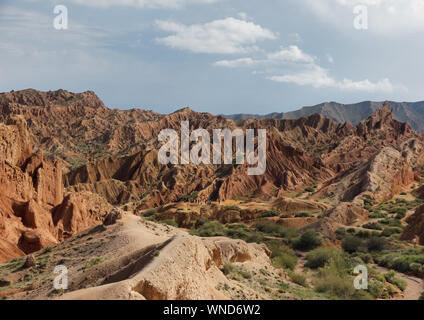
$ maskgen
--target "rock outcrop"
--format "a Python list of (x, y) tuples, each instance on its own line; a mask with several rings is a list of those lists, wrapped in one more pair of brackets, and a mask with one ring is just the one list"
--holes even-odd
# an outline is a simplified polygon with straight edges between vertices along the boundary
[[(69, 197), (74, 198), (79, 195), (72, 195), (64, 198), (62, 160), (48, 161), (41, 150), (34, 153), (32, 149), (32, 144), (25, 119), (21, 116), (13, 116), (4, 123), (0, 123), (0, 261), (37, 251), (48, 245), (54, 244), (63, 239), (65, 235), (70, 235), (89, 227), (101, 220), (104, 215), (113, 208), (103, 198), (96, 201), (88, 201), (90, 205), (85, 204), (89, 198), (94, 199), (100, 197), (96, 195), (91, 195), (82, 200), (78, 198), (75, 202), (75, 208), (82, 208), (79, 216), (74, 212), (61, 214), (61, 208), (66, 207), (69, 201)], [(92, 204), (97, 202), (97, 206)]]
[(406, 219), (406, 221), (408, 224), (407, 228), (404, 231), (401, 236), (401, 240), (413, 241), (416, 239), (418, 240), (416, 244), (424, 245), (424, 204), (416, 209), (415, 213)]

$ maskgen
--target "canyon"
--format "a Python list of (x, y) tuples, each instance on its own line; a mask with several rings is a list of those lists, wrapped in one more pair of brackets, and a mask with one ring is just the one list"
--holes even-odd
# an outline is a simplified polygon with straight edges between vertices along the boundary
[[(256, 273), (266, 265), (271, 275), (287, 273), (271, 265), (271, 253), (265, 245), (224, 238), (203, 238), (187, 234), (187, 230), (195, 230), (206, 221), (224, 224), (242, 224), (247, 228), (254, 227), (258, 221), (265, 221), (303, 233), (312, 230), (320, 235), (328, 245), (340, 247), (339, 228), (354, 228), (363, 229), (362, 225), (374, 221), (371, 216), (376, 207), (401, 196), (406, 201), (420, 201), (424, 162), (424, 135), (415, 131), (409, 124), (394, 120), (394, 112), (387, 103), (354, 125), (336, 122), (317, 113), (294, 119), (251, 119), (233, 120), (207, 113), (199, 113), (187, 108), (165, 115), (140, 109), (122, 110), (107, 108), (94, 92), (73, 93), (63, 90), (43, 92), (30, 89), (0, 94), (0, 263), (33, 254), (40, 258), (46, 248), (55, 248), (53, 252), (62, 252), (64, 260), (70, 258), (65, 249), (82, 237), (90, 244), (82, 254), (88, 255), (91, 249), (98, 256), (107, 257), (107, 266), (101, 263), (88, 287), (83, 274), (76, 273), (71, 291), (62, 298), (197, 299), (236, 298), (233, 294), (216, 289), (220, 285), (235, 286), (219, 271), (228, 263), (242, 264), (244, 268)], [(232, 145), (232, 160), (217, 165), (212, 162), (184, 164), (180, 154), (175, 155), (179, 160), (162, 164), (159, 155), (167, 140), (161, 139), (162, 130), (173, 130), (177, 139), (182, 133), (181, 123), (187, 123), (187, 129), (192, 131), (200, 129), (212, 136), (214, 130), (228, 129), (233, 132), (266, 132), (266, 167), (262, 175), (249, 175), (250, 163), (236, 161), (236, 145)], [(416, 206), (402, 218), (405, 228), (400, 238), (407, 244), (417, 238), (420, 245), (424, 244), (423, 207)], [(50, 297), (51, 292), (43, 286), (29, 290), (29, 298)], [(101, 230), (112, 210), (120, 210), (122, 218)], [(254, 297), (259, 293), (246, 284), (240, 284), (246, 297)], [(180, 271), (189, 266), (193, 268), (193, 278), (187, 279)], [(149, 256), (160, 247), (161, 254), (151, 262)], [(260, 143), (256, 137), (253, 147), (257, 153)], [(75, 270), (85, 267), (75, 260)], [(266, 240), (282, 240), (267, 234)], [(187, 254), (186, 259), (178, 258), (178, 252)], [(164, 271), (168, 264), (175, 275)], [(173, 226), (163, 226), (162, 221), (172, 222)], [(213, 141), (212, 150), (222, 148)], [(144, 241), (142, 245), (134, 245), (135, 240)], [(262, 299), (272, 297), (261, 292)], [(104, 241), (112, 241), (108, 248)]]

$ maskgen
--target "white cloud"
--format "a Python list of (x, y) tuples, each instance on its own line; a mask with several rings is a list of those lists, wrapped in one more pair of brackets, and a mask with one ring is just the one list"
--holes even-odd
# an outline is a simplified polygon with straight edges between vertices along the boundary
[(293, 83), (302, 86), (311, 86), (315, 88), (335, 88), (343, 90), (352, 91), (381, 92), (392, 92), (394, 88), (389, 79), (385, 78), (374, 83), (367, 79), (359, 81), (355, 81), (346, 78), (341, 81), (338, 81), (329, 75), (328, 70), (316, 65), (312, 65), (310, 69), (297, 72), (298, 73), (271, 76), (269, 79), (277, 82), (288, 83)]
[(312, 63), (315, 59), (315, 58), (309, 55), (304, 53), (300, 48), (295, 45), (293, 45), (286, 48), (281, 47), (280, 51), (268, 54), (268, 59), (272, 61), (280, 61), (295, 62), (299, 62)]
[(66, 31), (54, 30), (51, 16), (34, 11), (22, 9), (10, 6), (2, 6), (0, 12), (0, 34), (2, 34), (2, 43), (0, 43), (0, 61), (8, 61), (2, 65), (0, 77), (0, 86), (5, 87), (13, 85), (19, 86), (29, 83), (33, 86), (43, 83), (47, 79), (57, 79), (57, 83), (62, 83), (70, 79), (80, 79), (91, 76), (102, 75), (107, 71), (114, 67), (113, 63), (105, 57), (106, 51), (98, 48), (107, 35), (107, 31), (93, 28), (73, 22), (72, 28)]
[(156, 24), (160, 29), (175, 34), (162, 38), (155, 39), (157, 42), (176, 49), (184, 50), (199, 53), (211, 53), (226, 54), (243, 53), (251, 51), (255, 49), (254, 45), (257, 41), (271, 39), (276, 39), (276, 35), (267, 29), (248, 21), (240, 20), (233, 18), (219, 20), (204, 24), (186, 25), (169, 21), (157, 21)]
[(222, 0), (70, 0), (74, 3), (87, 6), (104, 8), (120, 6), (124, 7), (145, 8), (180, 8), (190, 4), (211, 4)]
[(215, 66), (228, 67), (248, 67), (256, 65), (265, 65), (270, 66), (275, 65), (304, 63), (309, 64), (314, 62), (316, 58), (310, 55), (303, 52), (297, 45), (292, 45), (286, 48), (282, 46), (279, 51), (267, 53), (265, 59), (254, 59), (250, 57), (231, 60), (223, 60), (215, 62)]
[(216, 67), (217, 66), (233, 68), (240, 67), (248, 66), (252, 66), (256, 64), (256, 61), (251, 58), (239, 58), (241, 59), (229, 60), (223, 60), (215, 62)]
[[(263, 67), (260, 72), (255, 70), (254, 74), (264, 74), (270, 80), (282, 83), (292, 83), (301, 86), (311, 86), (315, 88), (334, 88), (342, 90), (351, 91), (378, 92), (392, 92), (394, 88), (389, 79), (385, 78), (376, 82), (372, 82), (368, 79), (356, 81), (346, 78), (340, 81), (329, 75), (329, 70), (322, 67), (317, 64), (317, 58), (304, 52), (298, 46), (292, 45), (286, 48), (282, 47), (279, 51), (266, 54), (265, 59), (255, 59), (248, 57), (231, 60), (223, 60), (215, 62), (215, 66), (231, 68), (252, 67)], [(333, 63), (333, 57), (328, 53), (326, 57), (330, 63)]]
[[(346, 26), (353, 29), (353, 21), (355, 17), (352, 10), (355, 6), (360, 4), (368, 6), (369, 10), (368, 18), (369, 18), (369, 30), (373, 32), (390, 35), (394, 33), (409, 31), (420, 31), (424, 30), (424, 0), (330, 0), (307, 0), (302, 3), (319, 16), (326, 22), (331, 23), (340, 28), (340, 26)], [(352, 23), (345, 23), (351, 21)]]

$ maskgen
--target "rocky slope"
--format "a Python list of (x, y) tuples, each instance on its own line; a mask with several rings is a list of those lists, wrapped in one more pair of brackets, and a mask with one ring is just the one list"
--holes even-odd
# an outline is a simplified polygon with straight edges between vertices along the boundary
[[(97, 207), (91, 205), (98, 196), (93, 194), (81, 194), (64, 197), (64, 188), (62, 176), (62, 160), (51, 161), (45, 158), (41, 150), (35, 153), (32, 150), (30, 135), (25, 121), (22, 116), (13, 116), (4, 123), (0, 123), (0, 257), (0, 261), (39, 250), (48, 245), (56, 243), (67, 235), (71, 235), (93, 224), (95, 220), (101, 218), (102, 210), (111, 207), (102, 199)], [(82, 198), (90, 202), (90, 208), (84, 208)]]
[[(416, 175), (414, 171), (421, 160), (422, 148), (422, 136), (413, 131), (410, 126), (393, 120), (393, 112), (386, 106), (354, 127), (348, 124), (338, 124), (319, 115), (315, 115), (297, 120), (271, 120), (247, 121), (242, 128), (267, 128), (267, 168), (263, 176), (248, 176), (247, 165), (205, 166), (180, 165), (164, 166), (157, 162), (157, 151), (160, 145), (152, 139), (156, 149), (146, 145), (142, 150), (135, 154), (118, 158), (111, 157), (91, 162), (65, 175), (65, 184), (70, 191), (88, 191), (101, 194), (112, 204), (122, 204), (133, 202), (141, 209), (178, 201), (189, 194), (196, 194), (198, 200), (227, 200), (250, 194), (256, 194), (265, 199), (281, 196), (290, 191), (300, 192), (313, 185), (321, 185), (317, 196), (325, 196), (337, 201), (350, 201), (363, 191), (374, 192), (377, 198), (391, 197), (403, 187), (415, 181)], [(199, 115), (190, 110), (183, 110), (164, 117), (163, 121), (178, 131), (178, 120), (192, 120)], [(205, 115), (201, 114), (199, 122), (193, 124), (193, 129), (203, 124), (209, 129), (225, 124), (234, 129), (236, 124), (207, 116), (207, 120), (202, 122)], [(389, 179), (384, 178), (385, 173)]]
[[(14, 299), (119, 300), (146, 300), (250, 299), (269, 299), (278, 294), (282, 298), (290, 298), (290, 294), (281, 294), (275, 289), (264, 290), (264, 283), (274, 284), (283, 283), (302, 290), (301, 287), (287, 280), (284, 272), (273, 267), (269, 258), (270, 252), (265, 245), (249, 244), (243, 241), (220, 237), (204, 239), (192, 236), (175, 228), (150, 222), (129, 213), (122, 212), (107, 226), (103, 225), (86, 231), (53, 247), (48, 251), (41, 251), (34, 255), (36, 268), (22, 268), (8, 275), (3, 281), (10, 281), (11, 289), (1, 292), (0, 296), (8, 295)], [(47, 268), (61, 263), (67, 265), (69, 278), (68, 282), (69, 286), (65, 294), (59, 290), (55, 290), (49, 283), (55, 276)], [(246, 280), (236, 280), (223, 273), (224, 265), (230, 265), (245, 274)], [(17, 285), (25, 279), (32, 279), (21, 286)], [(250, 277), (247, 281), (247, 275), (258, 275), (262, 272), (262, 276)]]
[[(243, 114), (225, 115), (225, 117), (233, 120), (254, 119), (296, 119), (314, 114), (321, 114), (325, 117), (341, 123), (348, 122), (354, 125), (365, 119), (383, 106), (383, 102), (378, 102), (366, 101), (361, 103), (351, 104), (342, 104), (335, 102), (328, 102), (309, 107), (304, 107), (296, 111), (281, 113), (273, 113), (265, 115), (247, 114)], [(399, 121), (409, 123), (413, 129), (420, 132), (424, 132), (424, 101), (411, 103), (409, 102), (396, 102), (390, 101), (388, 106), (394, 110), (394, 118)]]
[[(93, 92), (73, 93), (63, 90), (48, 92), (26, 90), (0, 94), (0, 117), (5, 123), (0, 129), (1, 136), (0, 147), (2, 158), (2, 187), (3, 218), (15, 221), (4, 225), (4, 250), (10, 252), (15, 245), (16, 254), (31, 251), (25, 243), (34, 242), (39, 247), (62, 240), (90, 226), (101, 218), (112, 205), (120, 205), (137, 213), (152, 207), (158, 207), (184, 199), (194, 201), (218, 200), (223, 201), (249, 196), (271, 201), (291, 193), (299, 193), (316, 200), (325, 198), (333, 204), (316, 226), (318, 230), (331, 235), (338, 223), (350, 223), (352, 214), (361, 219), (365, 214), (362, 209), (364, 197), (380, 201), (390, 198), (411, 184), (419, 181), (423, 159), (423, 137), (409, 126), (394, 119), (394, 110), (390, 110), (388, 103), (355, 126), (345, 123), (338, 123), (318, 114), (292, 120), (265, 119), (261, 120), (246, 120), (241, 123), (206, 113), (198, 113), (186, 108), (167, 115), (141, 110), (114, 110), (107, 108)], [(267, 129), (267, 168), (262, 176), (251, 176), (247, 174), (248, 165), (161, 165), (158, 160), (158, 151), (162, 143), (157, 140), (160, 130), (169, 128), (180, 132), (181, 121), (190, 121), (190, 129), (203, 128), (211, 132), (214, 128)], [(35, 229), (41, 234), (32, 234)]]
[[(424, 178), (424, 137), (407, 124), (395, 120), (395, 113), (387, 103), (356, 125), (336, 122), (317, 113), (292, 120), (272, 119), (234, 121), (207, 113), (198, 113), (186, 108), (167, 115), (141, 110), (111, 110), (92, 92), (75, 94), (62, 90), (51, 92), (25, 91), (0, 94), (0, 262), (13, 259), (0, 265), (0, 296), (21, 299), (273, 299), (333, 298), (331, 293), (297, 274), (285, 270), (301, 267), (305, 270), (305, 255), (299, 247), (306, 230), (316, 230), (321, 244), (340, 248), (341, 227), (363, 232), (368, 221), (374, 229), (384, 222), (397, 228), (384, 228), (381, 237), (390, 237), (388, 249), (395, 243), (411, 253), (421, 254), (420, 248), (411, 249), (413, 241), (423, 244), (423, 214), (422, 199)], [(263, 175), (248, 176), (248, 164), (210, 165), (162, 165), (158, 160), (158, 150), (164, 144), (157, 139), (162, 128), (181, 132), (181, 121), (190, 121), (190, 131), (201, 127), (211, 132), (217, 128), (267, 130), (266, 169)], [(70, 270), (69, 288), (65, 293), (51, 288), (52, 267), (64, 263)], [(376, 298), (392, 298), (399, 293), (388, 274), (386, 278), (379, 277), (389, 291), (375, 294)], [(421, 276), (421, 265), (414, 264), (414, 275)], [(263, 243), (248, 244), (238, 238)], [(381, 264), (380, 255), (374, 255), (375, 261)], [(201, 238), (193, 234), (219, 237)], [(348, 297), (356, 297), (353, 290)], [(350, 272), (345, 280), (350, 282)], [(275, 267), (278, 263), (284, 270)]]

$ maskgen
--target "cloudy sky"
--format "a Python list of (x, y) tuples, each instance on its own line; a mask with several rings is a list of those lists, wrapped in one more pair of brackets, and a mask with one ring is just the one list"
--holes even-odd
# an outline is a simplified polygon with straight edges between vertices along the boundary
[[(422, 89), (424, 69), (424, 0), (137, 0), (0, 0), (0, 92), (31, 88), (42, 90), (66, 89), (75, 92), (94, 90), (109, 108), (139, 107), (165, 113), (187, 106), (199, 111), (217, 113), (263, 113), (288, 111), (327, 101), (349, 103), (371, 100), (419, 101), (424, 99)], [(56, 30), (53, 26), (55, 5), (64, 5), (68, 10), (68, 30)], [(364, 27), (364, 5), (368, 11), (367, 29), (357, 29), (358, 22)]]

